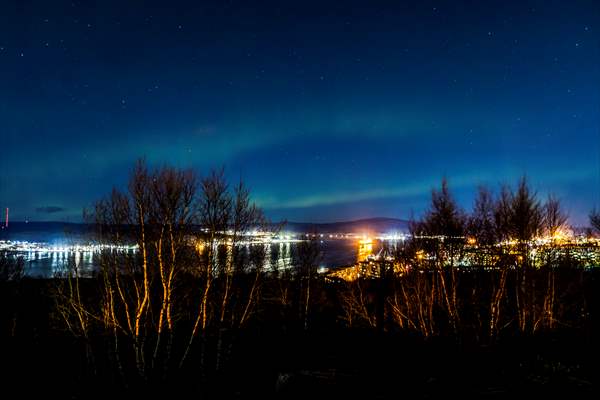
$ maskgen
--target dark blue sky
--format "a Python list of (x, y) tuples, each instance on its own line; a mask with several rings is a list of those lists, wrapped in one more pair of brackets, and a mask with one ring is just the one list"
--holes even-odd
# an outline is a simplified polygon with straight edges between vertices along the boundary
[(377, 216), (408, 217), (413, 210), (417, 215), (427, 204), (430, 190), (445, 174), (460, 203), (469, 208), (477, 185), (486, 183), (495, 188), (526, 173), (541, 196), (551, 191), (563, 199), (575, 224), (585, 223), (588, 211), (600, 202), (600, 6), (599, 1), (337, 2), (195, 2), (103, 1), (91, 6), (79, 1), (14, 1), (0, 4), (0, 207), (10, 207), (14, 220), (80, 220), (82, 208), (124, 182), (135, 159), (144, 155), (152, 163), (169, 163), (204, 171), (224, 164), (233, 180), (241, 176), (250, 184), (256, 199), (273, 219), (328, 221)]

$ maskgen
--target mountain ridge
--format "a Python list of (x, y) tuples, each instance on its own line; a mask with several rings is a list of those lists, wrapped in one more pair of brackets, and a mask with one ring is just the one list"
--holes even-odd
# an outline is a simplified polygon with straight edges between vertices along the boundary
[(395, 232), (408, 232), (409, 221), (401, 219), (384, 217), (377, 217), (373, 218), (367, 218), (355, 220), (319, 223), (300, 222), (290, 221), (283, 226), (283, 230), (300, 233), (314, 232), (325, 233), (383, 233), (392, 231)]
[[(388, 217), (374, 217), (346, 221), (324, 222), (283, 221), (272, 223), (271, 226), (276, 227), (282, 226), (283, 230), (296, 233), (306, 233), (310, 232), (329, 233), (352, 233), (375, 232), (379, 233), (392, 231), (399, 232), (407, 232), (409, 222), (406, 220)], [(86, 223), (52, 221), (12, 221), (6, 231), (4, 228), (0, 230), (0, 237), (3, 233), (30, 232), (69, 231), (76, 234), (84, 234), (91, 226)]]

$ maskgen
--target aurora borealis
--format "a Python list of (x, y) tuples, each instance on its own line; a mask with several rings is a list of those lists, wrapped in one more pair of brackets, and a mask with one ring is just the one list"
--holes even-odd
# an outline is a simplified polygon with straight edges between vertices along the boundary
[(1, 5), (0, 20), (0, 207), (10, 207), (13, 220), (81, 220), (82, 209), (116, 186), (122, 186), (135, 159), (145, 156), (151, 164), (168, 163), (204, 172), (223, 165), (230, 177), (247, 181), (257, 201), (274, 220), (331, 221), (379, 216), (404, 218), (425, 208), (430, 189), (445, 175), (462, 206), (469, 208), (478, 184), (513, 183), (525, 173), (541, 197), (552, 191), (562, 199), (574, 224), (585, 224), (588, 212), (600, 203), (600, 5), (595, 1), (451, 2), (262, 2), (256, 6), (244, 1), (180, 3), (148, 2), (104, 2), (92, 5), (82, 2), (10, 1)]

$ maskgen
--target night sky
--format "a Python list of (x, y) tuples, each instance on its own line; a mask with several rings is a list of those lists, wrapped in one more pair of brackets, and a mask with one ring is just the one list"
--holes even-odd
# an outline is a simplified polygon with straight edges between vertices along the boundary
[(12, 219), (80, 221), (83, 208), (110, 191), (113, 185), (122, 186), (135, 159), (145, 156), (151, 165), (165, 163), (206, 171), (224, 165), (231, 180), (244, 179), (272, 219), (321, 222), (380, 216), (405, 218), (426, 208), (431, 188), (446, 175), (460, 204), (469, 209), (478, 184), (486, 183), (496, 189), (501, 182), (513, 183), (525, 172), (542, 198), (550, 191), (562, 198), (574, 224), (585, 224), (588, 213), (600, 200), (600, 1), (409, 2), (300, 2), (200, 1), (187, 4), (122, 1), (97, 3), (11, 0), (0, 2), (0, 206), (11, 208)]

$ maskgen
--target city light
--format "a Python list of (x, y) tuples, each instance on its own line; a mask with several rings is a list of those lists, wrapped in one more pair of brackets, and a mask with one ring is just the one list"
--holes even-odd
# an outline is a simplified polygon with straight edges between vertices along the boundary
[(44, 243), (40, 243), (24, 241), (12, 241), (0, 241), (0, 251), (11, 252), (44, 253), (96, 253), (103, 250), (122, 251), (131, 251), (135, 252), (139, 250), (139, 245), (126, 245), (104, 244), (87, 244), (65, 245), (51, 245)]
[(359, 240), (359, 244), (364, 245), (369, 245), (373, 243), (373, 239), (367, 236), (368, 235), (363, 235), (362, 239)]

